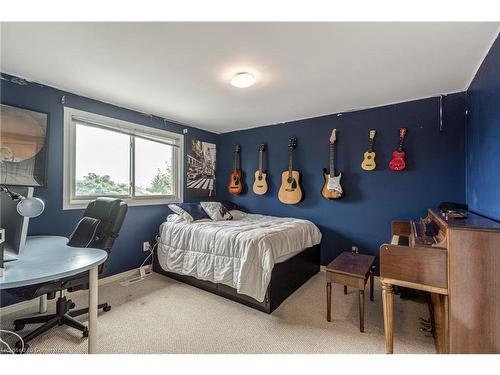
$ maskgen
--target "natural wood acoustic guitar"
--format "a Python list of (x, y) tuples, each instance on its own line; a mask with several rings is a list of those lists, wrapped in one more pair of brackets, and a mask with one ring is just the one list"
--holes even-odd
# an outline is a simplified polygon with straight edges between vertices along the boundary
[(339, 175), (335, 176), (335, 164), (334, 159), (335, 153), (336, 129), (333, 129), (331, 135), (329, 142), (329, 157), (330, 163), (328, 171), (325, 167), (323, 170), (324, 183), (322, 188), (321, 193), (324, 198), (329, 200), (338, 199), (343, 196), (343, 190), (341, 186), (340, 181), (342, 177), (342, 173), (339, 173)]
[(282, 180), (280, 188), (278, 193), (278, 197), (281, 202), (287, 204), (295, 204), (299, 203), (302, 199), (303, 195), (300, 184), (300, 173), (293, 169), (292, 165), (293, 151), (297, 144), (297, 139), (293, 137), (288, 140), (288, 170), (283, 172), (281, 180)]
[(242, 191), (242, 173), (239, 167), (239, 162), (240, 144), (236, 144), (233, 152), (234, 154), (234, 163), (233, 168), (230, 174), (230, 179), (229, 183), (228, 188), (229, 193), (233, 195), (239, 195)]
[(376, 135), (376, 130), (370, 130), (369, 133), (369, 142), (368, 149), (364, 154), (364, 158), (361, 164), (361, 167), (363, 170), (370, 171), (374, 170), (376, 168), (376, 164), (375, 160), (376, 154), (373, 150), (373, 147), (374, 139)]
[(262, 195), (266, 194), (268, 190), (267, 175), (263, 170), (263, 158), (265, 150), (265, 144), (259, 144), (259, 169), (255, 173), (255, 180), (253, 185), (253, 189), (254, 193), (258, 195)]

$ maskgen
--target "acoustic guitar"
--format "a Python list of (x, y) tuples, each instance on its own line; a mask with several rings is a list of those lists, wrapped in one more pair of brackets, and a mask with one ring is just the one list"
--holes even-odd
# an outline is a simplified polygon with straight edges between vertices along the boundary
[(282, 180), (280, 188), (278, 193), (278, 197), (281, 202), (285, 204), (295, 204), (301, 201), (303, 196), (300, 184), (300, 173), (292, 169), (292, 163), (293, 151), (297, 144), (297, 139), (293, 137), (288, 140), (288, 170), (283, 172), (281, 180)]
[(324, 198), (329, 200), (342, 198), (343, 194), (343, 190), (341, 186), (340, 181), (342, 177), (342, 173), (339, 173), (339, 175), (335, 176), (335, 170), (334, 157), (335, 151), (336, 133), (336, 129), (333, 129), (331, 135), (329, 142), (329, 156), (330, 160), (329, 171), (325, 168), (323, 170), (324, 183), (322, 188), (321, 193)]
[(373, 152), (373, 147), (374, 139), (376, 134), (376, 130), (370, 130), (369, 133), (369, 140), (368, 149), (364, 154), (364, 158), (361, 164), (361, 167), (363, 170), (370, 171), (374, 170), (376, 167), (375, 157), (376, 155), (374, 151)]
[(403, 150), (403, 145), (406, 133), (407, 133), (407, 129), (405, 128), (400, 128), (399, 131), (399, 142), (398, 149), (392, 153), (392, 159), (389, 164), (389, 168), (392, 170), (396, 171), (400, 171), (405, 169), (406, 165), (404, 158), (405, 158), (405, 153)]
[(259, 167), (255, 174), (255, 180), (253, 185), (253, 189), (254, 193), (258, 195), (262, 195), (266, 194), (268, 190), (267, 175), (263, 170), (263, 157), (265, 149), (265, 145), (260, 143), (259, 148)]
[(229, 193), (233, 195), (239, 195), (242, 191), (242, 172), (238, 169), (239, 163), (240, 144), (236, 144), (233, 152), (234, 154), (234, 165), (232, 170), (230, 174), (230, 179), (229, 183), (228, 188)]

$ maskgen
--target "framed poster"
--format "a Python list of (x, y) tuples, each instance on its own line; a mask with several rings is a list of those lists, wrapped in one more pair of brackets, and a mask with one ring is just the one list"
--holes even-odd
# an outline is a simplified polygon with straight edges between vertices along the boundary
[(0, 183), (5, 185), (39, 187), (45, 187), (47, 183), (48, 133), (48, 114), (27, 109), (3, 104), (0, 104)]
[(187, 194), (189, 198), (200, 198), (215, 197), (216, 189), (216, 144), (205, 142), (193, 139), (187, 151)]

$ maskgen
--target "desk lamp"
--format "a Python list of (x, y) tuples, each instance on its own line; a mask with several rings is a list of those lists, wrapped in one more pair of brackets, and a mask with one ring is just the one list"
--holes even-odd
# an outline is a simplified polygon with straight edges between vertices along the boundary
[[(38, 216), (44, 211), (45, 205), (41, 199), (34, 197), (27, 198), (18, 193), (10, 191), (3, 183), (0, 187), (0, 192), (5, 192), (13, 200), (18, 202), (16, 208), (17, 212), (22, 216), (30, 218), (33, 218)], [(4, 268), (3, 264), (4, 262), (3, 247), (2, 242), (4, 242), (4, 231), (5, 230), (1, 229), (0, 250), (0, 277), (2, 277)]]
[(0, 191), (4, 192), (9, 195), (12, 200), (17, 200), (19, 201), (16, 207), (17, 212), (22, 216), (30, 218), (33, 218), (38, 216), (44, 211), (45, 205), (41, 199), (34, 197), (27, 198), (15, 192), (10, 191), (5, 185), (0, 185)]

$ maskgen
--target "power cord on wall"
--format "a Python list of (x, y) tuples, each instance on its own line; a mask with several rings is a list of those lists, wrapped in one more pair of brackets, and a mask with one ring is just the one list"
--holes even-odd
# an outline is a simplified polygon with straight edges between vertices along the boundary
[[(22, 346), (19, 352), (17, 353), (23, 353), (24, 351), (25, 346), (23, 338), (18, 334), (15, 332), (0, 329), (0, 333), (5, 333), (14, 335), (18, 337), (21, 342)], [(0, 343), (1, 343), (7, 347), (7, 351), (12, 354), (16, 354), (9, 344), (8, 344), (0, 338)]]
[[(154, 258), (154, 252), (157, 247), (159, 238), (158, 236), (154, 239), (156, 239), (156, 243), (151, 247), (149, 251), (149, 255), (146, 257), (139, 268), (139, 271), (140, 275), (131, 279), (120, 282), (120, 285), (124, 286), (132, 284), (141, 281), (147, 276), (151, 275), (152, 273), (152, 269)], [(145, 265), (149, 258), (151, 258), (151, 262), (149, 272), (148, 272), (144, 269), (144, 265)]]
[(158, 244), (159, 237), (158, 236), (155, 238), (156, 242), (151, 248), (150, 247), (149, 254), (144, 260), (140, 267), (141, 268), (143, 267), (147, 260), (151, 257), (151, 262), (150, 267), (152, 268), (154, 257), (154, 251), (156, 248)]

